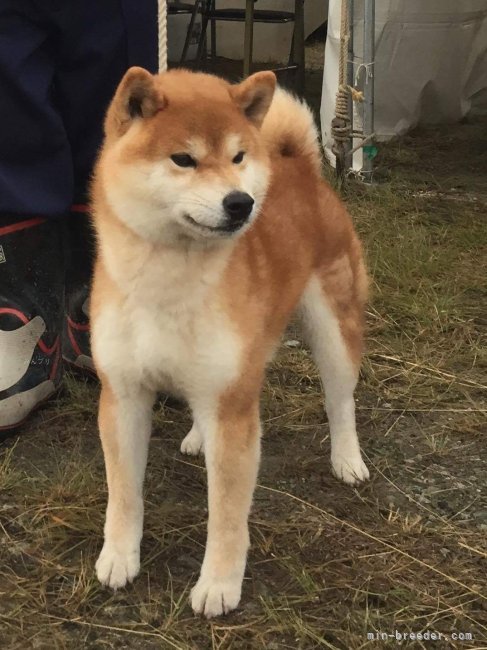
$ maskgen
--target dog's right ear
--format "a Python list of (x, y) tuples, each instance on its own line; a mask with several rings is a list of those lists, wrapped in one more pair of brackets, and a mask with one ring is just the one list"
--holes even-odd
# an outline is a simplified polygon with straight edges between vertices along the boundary
[(148, 118), (164, 108), (166, 101), (161, 93), (156, 90), (155, 77), (146, 70), (139, 67), (131, 67), (124, 76), (118, 87), (107, 113), (105, 121), (105, 133), (107, 137), (124, 135), (134, 120)]

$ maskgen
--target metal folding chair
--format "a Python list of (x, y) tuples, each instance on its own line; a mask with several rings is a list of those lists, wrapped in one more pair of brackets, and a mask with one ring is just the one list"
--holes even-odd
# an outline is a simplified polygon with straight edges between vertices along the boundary
[(281, 24), (294, 23), (293, 35), (289, 60), (287, 65), (275, 71), (278, 72), (294, 70), (295, 74), (295, 90), (300, 94), (304, 94), (305, 59), (304, 36), (304, 0), (295, 0), (294, 12), (289, 12), (274, 10), (263, 10), (255, 9), (254, 5), (257, 0), (246, 0), (245, 8), (216, 9), (216, 0), (203, 0), (202, 11), (202, 27), (196, 62), (201, 65), (205, 50), (208, 23), (210, 23), (211, 31), (211, 55), (213, 60), (216, 56), (216, 21), (237, 22), (245, 22), (243, 69), (244, 78), (250, 74), (252, 66), (253, 38), (253, 23)]

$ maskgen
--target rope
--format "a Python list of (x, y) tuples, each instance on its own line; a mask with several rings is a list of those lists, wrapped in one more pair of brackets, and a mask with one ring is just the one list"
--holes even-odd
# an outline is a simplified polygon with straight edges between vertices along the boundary
[(349, 28), (348, 5), (347, 0), (342, 0), (341, 5), (341, 14), (340, 37), (339, 71), (339, 86), (346, 84), (346, 64), (348, 56)]
[(352, 136), (351, 123), (348, 107), (349, 95), (355, 103), (364, 101), (363, 93), (349, 85), (341, 84), (336, 94), (335, 113), (335, 117), (332, 121), (332, 133), (335, 141), (332, 146), (332, 150), (337, 156), (337, 150)]
[(158, 0), (158, 65), (159, 73), (164, 73), (167, 69), (167, 0)]
[(331, 126), (331, 132), (334, 140), (331, 151), (335, 154), (337, 174), (343, 179), (345, 167), (345, 143), (351, 138), (351, 122), (349, 114), (349, 101), (350, 89), (346, 82), (346, 68), (348, 57), (349, 27), (348, 6), (348, 0), (341, 0), (341, 9), (340, 40), (338, 91), (337, 89), (335, 104), (335, 116), (332, 121)]
[(332, 121), (331, 128), (334, 141), (332, 146), (332, 150), (336, 157), (340, 156), (345, 142), (350, 138), (351, 132), (351, 121), (350, 121), (348, 105), (349, 101), (349, 86), (340, 84), (336, 94), (335, 109), (335, 116)]

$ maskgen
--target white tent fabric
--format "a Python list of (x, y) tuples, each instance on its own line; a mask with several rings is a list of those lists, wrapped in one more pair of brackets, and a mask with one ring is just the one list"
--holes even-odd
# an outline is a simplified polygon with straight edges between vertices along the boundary
[[(406, 131), (419, 123), (455, 122), (469, 113), (487, 113), (487, 0), (376, 0), (375, 111), (375, 131), (379, 139), (386, 139)], [(334, 114), (335, 95), (338, 83), (338, 68), (340, 37), (341, 0), (330, 0), (321, 110), (321, 121), (325, 148), (332, 162), (330, 125)], [(363, 1), (355, 0), (353, 33), (358, 87), (364, 82), (359, 70), (360, 62), (358, 57), (363, 51)], [(360, 106), (355, 105), (355, 127), (360, 127)], [(360, 168), (360, 162), (354, 159), (354, 166)]]

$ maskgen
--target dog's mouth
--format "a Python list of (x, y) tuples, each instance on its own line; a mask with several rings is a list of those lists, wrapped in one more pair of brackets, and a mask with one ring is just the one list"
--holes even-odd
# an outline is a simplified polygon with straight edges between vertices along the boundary
[(235, 222), (230, 223), (220, 226), (211, 226), (200, 223), (193, 218), (188, 214), (184, 214), (184, 218), (187, 223), (203, 232), (209, 232), (222, 235), (229, 234), (233, 233), (237, 231), (246, 223), (247, 223), (248, 219), (243, 220), (237, 223)]

